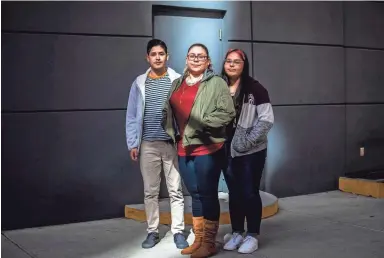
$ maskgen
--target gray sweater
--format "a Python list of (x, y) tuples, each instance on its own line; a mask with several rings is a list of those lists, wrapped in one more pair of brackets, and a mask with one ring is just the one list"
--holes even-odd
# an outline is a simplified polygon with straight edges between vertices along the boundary
[(272, 106), (270, 102), (268, 91), (257, 81), (250, 77), (249, 76), (248, 80), (242, 83), (242, 87), (244, 87), (244, 98), (242, 108), (231, 144), (231, 156), (233, 157), (251, 154), (267, 148), (267, 134), (272, 127), (274, 122), (274, 116)]

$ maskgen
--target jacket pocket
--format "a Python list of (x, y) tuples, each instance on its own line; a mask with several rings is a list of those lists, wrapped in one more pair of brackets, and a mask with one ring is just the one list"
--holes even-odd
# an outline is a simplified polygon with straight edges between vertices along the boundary
[(249, 140), (247, 136), (247, 129), (239, 126), (237, 126), (234, 137), (233, 136), (232, 143), (233, 148), (236, 152), (243, 153), (244, 153), (252, 149), (252, 144)]

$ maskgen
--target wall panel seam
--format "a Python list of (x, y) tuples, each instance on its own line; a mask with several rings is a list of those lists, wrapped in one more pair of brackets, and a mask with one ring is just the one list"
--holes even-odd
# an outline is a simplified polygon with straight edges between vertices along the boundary
[(291, 42), (275, 41), (255, 40), (248, 40), (234, 39), (230, 39), (232, 40), (228, 40), (228, 42), (249, 43), (269, 44), (288, 45), (308, 46), (327, 47), (336, 47), (349, 49), (370, 50), (380, 51), (384, 51), (384, 48), (374, 48), (370, 47), (354, 46), (350, 46), (335, 44), (328, 44), (316, 43), (296, 42)]
[(2, 30), (2, 33), (11, 34), (19, 34), (40, 35), (56, 35), (61, 36), (59, 35), (66, 36), (79, 36), (100, 37), (112, 37), (131, 38), (152, 38), (152, 36), (150, 35), (136, 35), (120, 34), (100, 33), (80, 33), (62, 32), (58, 32), (38, 31), (32, 31), (12, 30)]
[(2, 110), (1, 114), (14, 114), (33, 113), (51, 113), (74, 112), (89, 112), (116, 111), (126, 111), (126, 108), (106, 108), (104, 109), (57, 109), (37, 110)]

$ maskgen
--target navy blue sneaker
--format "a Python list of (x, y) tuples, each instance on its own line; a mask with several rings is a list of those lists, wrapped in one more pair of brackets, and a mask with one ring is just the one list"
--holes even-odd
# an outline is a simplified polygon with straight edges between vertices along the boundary
[(148, 234), (146, 239), (144, 240), (141, 247), (146, 249), (154, 247), (156, 244), (160, 242), (159, 234), (156, 232), (152, 232)]
[(189, 245), (185, 238), (185, 236), (181, 233), (176, 233), (174, 236), (174, 243), (175, 243), (177, 248), (179, 249), (183, 249), (188, 247)]

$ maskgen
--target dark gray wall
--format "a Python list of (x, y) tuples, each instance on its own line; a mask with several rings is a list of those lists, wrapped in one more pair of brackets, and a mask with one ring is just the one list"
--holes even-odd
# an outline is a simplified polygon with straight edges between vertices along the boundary
[[(380, 32), (384, 26), (384, 7), (383, 3), (355, 2), (252, 2), (253, 41), (253, 63), (254, 75), (269, 89), (276, 116), (276, 123), (270, 134), (269, 155), (264, 180), (265, 189), (279, 196), (285, 196), (318, 192), (337, 189), (338, 177), (347, 173), (364, 170), (384, 169), (384, 86), (384, 35)], [(365, 146), (366, 157), (359, 157), (359, 148)]]
[[(7, 229), (65, 223), (122, 216), (125, 204), (143, 202), (143, 188), (138, 164), (130, 161), (125, 142), (124, 128), (126, 103), (131, 81), (147, 67), (144, 59), (146, 42), (152, 37), (152, 2), (3, 2), (2, 10), (2, 226)], [(263, 181), (263, 189), (281, 197), (336, 189), (338, 177), (350, 171), (383, 168), (384, 102), (383, 72), (384, 58), (384, 37), (381, 31), (384, 24), (384, 7), (383, 3), (355, 2), (177, 2), (155, 2), (155, 4), (225, 10), (224, 49), (241, 46), (252, 60), (253, 75), (269, 90), (276, 117), (276, 123), (270, 134), (268, 160)], [(366, 146), (366, 157), (359, 157), (359, 147)]]

